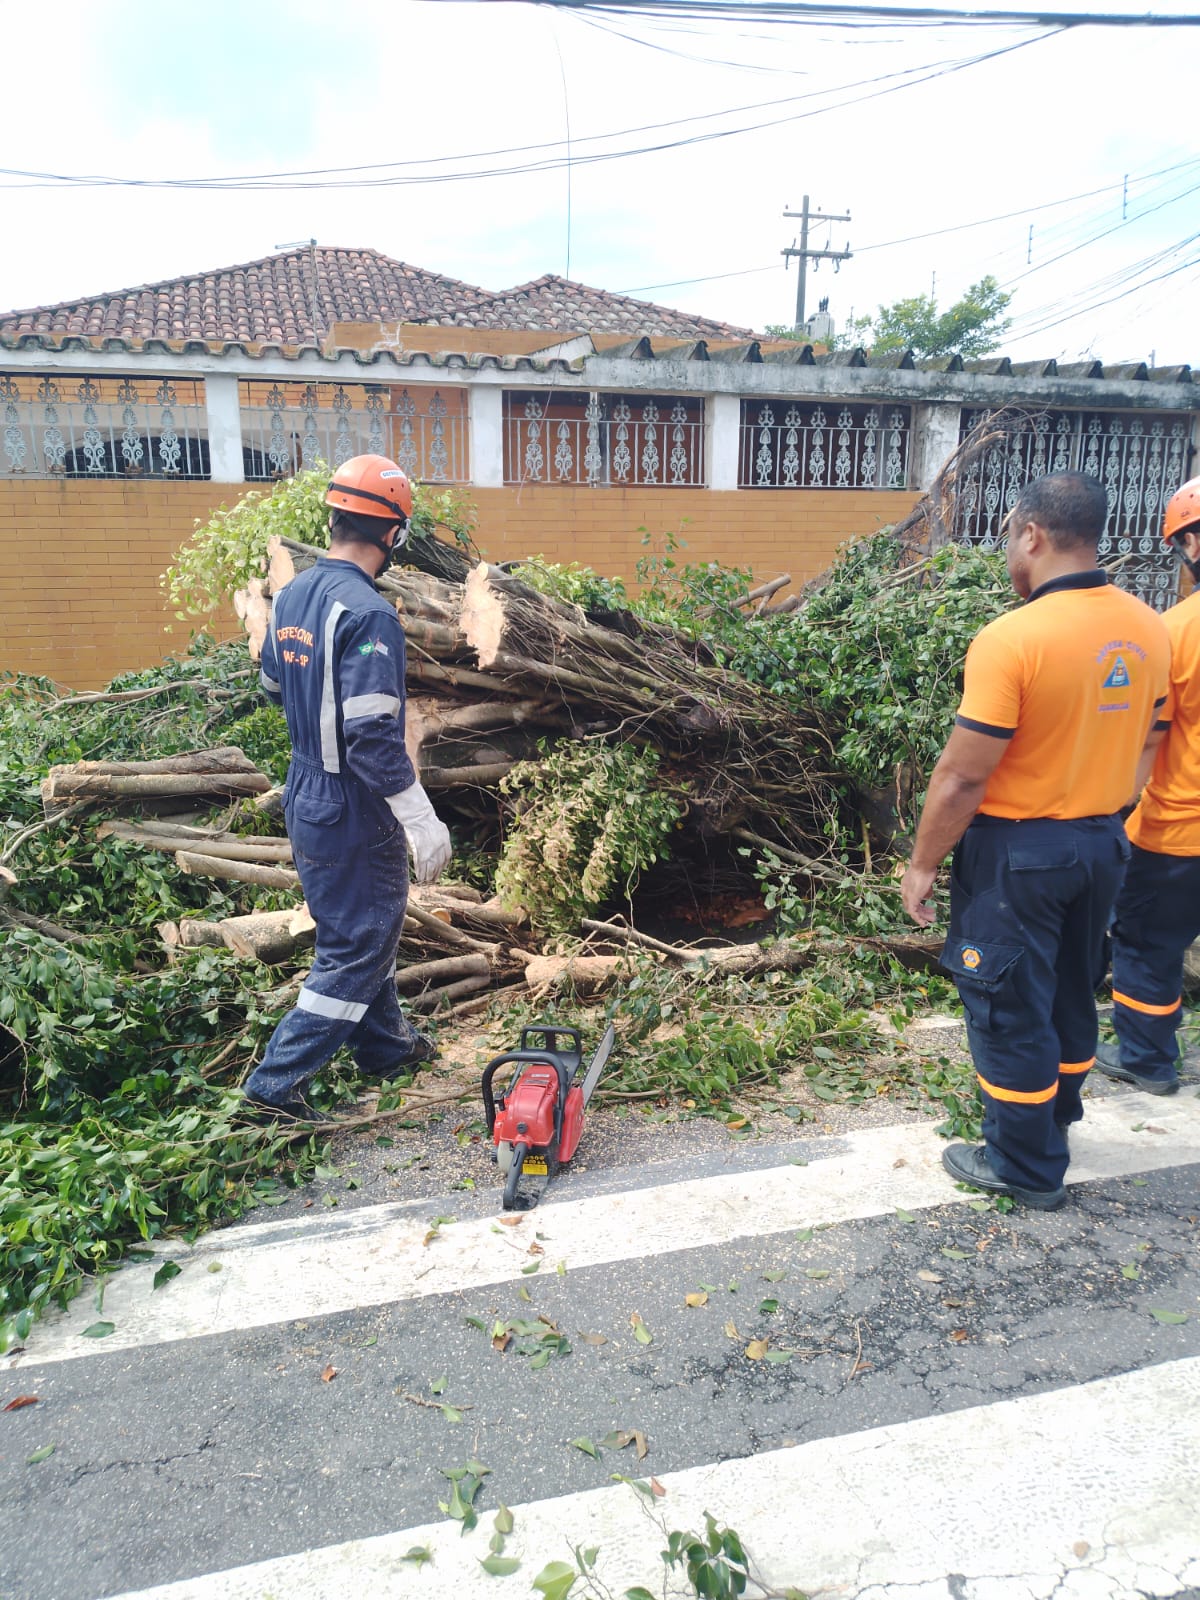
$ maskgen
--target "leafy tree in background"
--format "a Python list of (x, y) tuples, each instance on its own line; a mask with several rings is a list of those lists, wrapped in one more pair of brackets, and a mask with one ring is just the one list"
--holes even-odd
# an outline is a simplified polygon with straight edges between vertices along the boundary
[[(966, 358), (981, 357), (996, 349), (1011, 324), (1005, 313), (1012, 295), (1001, 289), (995, 277), (988, 275), (968, 289), (962, 298), (940, 314), (933, 295), (919, 295), (879, 307), (876, 315), (852, 318), (833, 342), (833, 348), (845, 349), (861, 345), (876, 354), (912, 349), (918, 359), (956, 353)], [(766, 333), (775, 338), (806, 340), (808, 336), (789, 327), (769, 326)]]

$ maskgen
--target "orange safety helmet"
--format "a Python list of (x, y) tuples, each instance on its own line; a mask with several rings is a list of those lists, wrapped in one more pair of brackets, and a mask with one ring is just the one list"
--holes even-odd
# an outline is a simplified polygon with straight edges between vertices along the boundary
[(331, 507), (364, 516), (376, 517), (399, 522), (403, 528), (411, 517), (413, 506), (412, 486), (406, 473), (391, 460), (375, 453), (352, 457), (338, 467), (325, 495), (325, 503)]
[(1163, 525), (1163, 541), (1169, 544), (1175, 535), (1188, 531), (1200, 531), (1200, 476), (1185, 483), (1173, 494), (1166, 507)]

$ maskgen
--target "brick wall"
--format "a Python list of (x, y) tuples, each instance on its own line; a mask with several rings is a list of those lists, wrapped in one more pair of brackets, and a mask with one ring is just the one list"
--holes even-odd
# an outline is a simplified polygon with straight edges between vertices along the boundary
[[(44, 480), (0, 481), (0, 670), (43, 674), (72, 689), (100, 688), (119, 672), (149, 665), (186, 646), (189, 628), (170, 621), (157, 580), (198, 519), (243, 492), (240, 486), (190, 482)], [(554, 561), (583, 563), (606, 574), (631, 578), (643, 553), (641, 528), (649, 531), (658, 550), (668, 530), (684, 539), (683, 561), (717, 560), (750, 567), (760, 579), (790, 571), (796, 583), (821, 571), (841, 544), (901, 518), (912, 506), (914, 492), (717, 492), (706, 490), (591, 490), (580, 487), (475, 488), (480, 546), (493, 561), (539, 553)]]

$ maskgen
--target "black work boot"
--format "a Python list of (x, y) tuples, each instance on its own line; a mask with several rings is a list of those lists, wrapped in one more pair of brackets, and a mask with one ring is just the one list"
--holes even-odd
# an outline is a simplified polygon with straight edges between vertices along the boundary
[(439, 1052), (436, 1042), (428, 1036), (417, 1032), (412, 1049), (384, 1072), (369, 1074), (375, 1080), (382, 1083), (388, 1083), (415, 1070), (422, 1065), (437, 1058)]
[(1122, 1065), (1119, 1043), (1097, 1045), (1095, 1068), (1112, 1079), (1129, 1084), (1147, 1093), (1162, 1096), (1174, 1094), (1179, 1090), (1179, 1079), (1174, 1071), (1171, 1076), (1154, 1078), (1137, 1074)]
[(277, 1103), (243, 1091), (243, 1102), (237, 1113), (243, 1120), (262, 1125), (296, 1123), (319, 1124), (327, 1120), (301, 1096), (297, 1095)]
[(942, 1155), (943, 1166), (956, 1180), (986, 1192), (1004, 1194), (1034, 1209), (1045, 1210), (1056, 1209), (1066, 1201), (1066, 1189), (1062, 1186), (1053, 1190), (1032, 1189), (1008, 1183), (997, 1176), (988, 1159), (986, 1145), (972, 1146), (964, 1144), (955, 1144), (944, 1149)]

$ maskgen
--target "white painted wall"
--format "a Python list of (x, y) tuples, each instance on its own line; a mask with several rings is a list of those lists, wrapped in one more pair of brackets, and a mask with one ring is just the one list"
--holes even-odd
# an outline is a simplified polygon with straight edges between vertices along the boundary
[(245, 482), (238, 378), (233, 374), (209, 374), (204, 381), (210, 461), (210, 475), (213, 482), (240, 483)]
[(497, 385), (472, 385), (469, 391), (470, 481), (478, 487), (497, 487), (503, 485), (503, 390)]
[(737, 394), (719, 393), (706, 396), (706, 453), (709, 487), (715, 490), (736, 490), (738, 486), (738, 466), (740, 439), (741, 400)]

